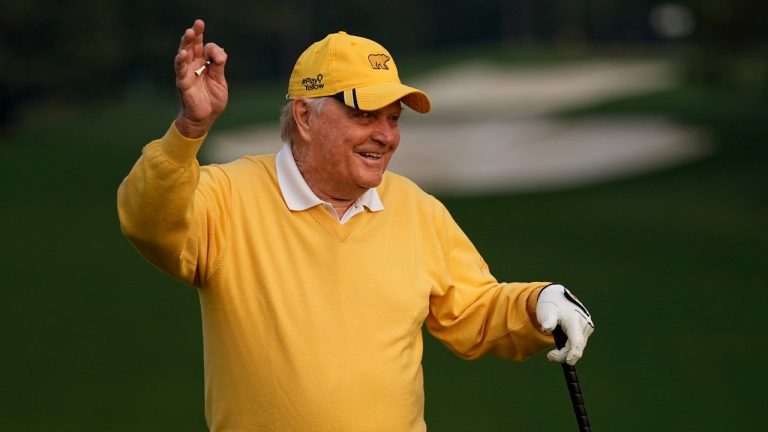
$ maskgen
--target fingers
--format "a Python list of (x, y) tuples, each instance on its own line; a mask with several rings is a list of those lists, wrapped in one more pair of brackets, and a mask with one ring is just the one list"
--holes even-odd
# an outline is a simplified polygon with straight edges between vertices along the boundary
[(209, 77), (218, 83), (224, 85), (226, 80), (224, 74), (225, 66), (228, 56), (222, 48), (214, 44), (208, 44), (206, 47), (206, 53), (211, 53), (207, 55), (211, 62), (208, 71)]
[(558, 349), (552, 350), (547, 353), (547, 359), (552, 362), (561, 363), (565, 362), (570, 365), (575, 365), (581, 358), (583, 354), (583, 347), (580, 349), (573, 346), (569, 341), (562, 349)]
[(570, 319), (562, 325), (564, 331), (570, 343), (570, 349), (567, 356), (566, 361), (572, 365), (581, 358), (586, 344), (586, 340), (583, 327), (579, 319), (572, 315)]
[(174, 60), (176, 74), (178, 79), (183, 79), (187, 75), (190, 61), (189, 60), (189, 51), (182, 49), (178, 51), (178, 52)]
[(557, 349), (553, 350), (547, 353), (547, 359), (552, 362), (561, 363), (565, 362), (567, 357), (568, 352), (570, 348), (569, 343), (565, 343), (567, 344), (561, 349)]
[(571, 344), (570, 350), (566, 354), (565, 358), (565, 362), (571, 365), (575, 365), (581, 358), (583, 354), (584, 348), (585, 346), (583, 342), (583, 337), (581, 344), (575, 343)]
[(194, 23), (192, 28), (194, 33), (194, 53), (196, 58), (204, 58), (203, 34), (205, 26), (203, 20), (197, 19)]
[(185, 30), (181, 38), (175, 61), (175, 67), (178, 79), (182, 79), (189, 74), (189, 66), (199, 63), (198, 66), (205, 62), (205, 49), (203, 45), (203, 33), (205, 26), (203, 20), (197, 19), (193, 24), (193, 26)]
[(198, 56), (202, 56), (203, 52), (203, 33), (205, 26), (202, 20), (199, 19), (194, 22), (192, 27), (186, 29), (183, 34), (180, 41), (179, 50), (187, 50)]
[(205, 58), (211, 61), (209, 73), (216, 75), (223, 75), (223, 70), (228, 56), (227, 55), (223, 48), (214, 43), (209, 43), (205, 45)]
[[(201, 66), (194, 70), (195, 77), (200, 77), (207, 69), (210, 78), (224, 86), (226, 85), (224, 74), (224, 66), (226, 62), (227, 56), (223, 49), (217, 45), (212, 43), (210, 43), (205, 46), (206, 56), (206, 61)], [(181, 69), (183, 65), (178, 65), (176, 69)]]
[(226, 61), (227, 55), (223, 48), (222, 48), (215, 43), (209, 43), (204, 46), (204, 54), (207, 59), (211, 59), (213, 63), (220, 65)]
[(568, 339), (565, 345), (562, 349), (549, 351), (547, 358), (551, 361), (560, 363), (565, 362), (570, 365), (574, 365), (581, 359), (589, 337), (592, 333), (594, 329), (589, 323), (574, 318), (562, 323), (561, 327), (566, 334)]

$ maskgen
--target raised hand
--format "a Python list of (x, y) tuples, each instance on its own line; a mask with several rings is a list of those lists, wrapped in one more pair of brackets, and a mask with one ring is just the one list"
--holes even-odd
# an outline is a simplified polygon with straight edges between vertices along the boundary
[[(224, 72), (227, 56), (223, 49), (214, 43), (203, 44), (203, 33), (205, 26), (204, 22), (199, 19), (183, 33), (175, 61), (176, 86), (181, 98), (181, 110), (176, 120), (176, 127), (183, 135), (189, 138), (195, 138), (203, 136), (210, 129), (218, 115), (225, 109), (228, 99), (228, 88)], [(203, 70), (199, 69), (211, 61)]]

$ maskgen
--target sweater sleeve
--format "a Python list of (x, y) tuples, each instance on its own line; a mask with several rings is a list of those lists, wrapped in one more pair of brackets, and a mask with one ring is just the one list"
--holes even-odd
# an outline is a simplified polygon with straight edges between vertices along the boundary
[(459, 227), (442, 204), (436, 201), (435, 224), (442, 249), (444, 273), (442, 286), (435, 287), (430, 298), (430, 312), (426, 321), (428, 331), (459, 356), (468, 359), (475, 359), (489, 352), (504, 358), (522, 360), (553, 344), (552, 337), (541, 332), (535, 313), (538, 295), (548, 282), (513, 283), (499, 283), (491, 274), (487, 265), (469, 239)]
[(189, 284), (199, 285), (212, 273), (223, 248), (230, 197), (228, 179), (220, 169), (214, 166), (201, 168), (196, 159), (196, 155), (205, 138), (191, 139), (182, 136), (173, 123), (164, 136), (146, 145), (140, 157), (119, 187), (117, 197), (118, 213), (123, 233), (134, 245), (142, 255), (165, 272)]

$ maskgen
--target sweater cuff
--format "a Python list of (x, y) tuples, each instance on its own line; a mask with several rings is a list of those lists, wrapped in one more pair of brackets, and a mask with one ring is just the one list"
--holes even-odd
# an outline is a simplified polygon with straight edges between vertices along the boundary
[[(541, 325), (537, 317), (536, 311), (539, 297), (542, 290), (553, 284), (550, 282), (539, 282), (540, 286), (534, 289), (530, 294), (527, 299), (526, 306), (526, 310), (528, 314), (530, 320), (533, 325), (538, 332), (544, 335), (541, 329)], [(545, 335), (547, 336), (551, 338), (551, 335)]]
[(160, 139), (160, 146), (163, 152), (173, 163), (181, 166), (185, 166), (196, 160), (196, 156), (207, 135), (206, 134), (199, 138), (188, 138), (184, 136), (179, 132), (173, 122), (164, 136)]

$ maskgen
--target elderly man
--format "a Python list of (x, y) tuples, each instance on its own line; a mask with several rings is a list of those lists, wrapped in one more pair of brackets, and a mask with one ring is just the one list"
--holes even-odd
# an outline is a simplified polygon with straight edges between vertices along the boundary
[(184, 34), (175, 60), (176, 83), (181, 99), (181, 112), (162, 138), (149, 143), (118, 191), (118, 210), (123, 231), (145, 257), (170, 274), (198, 288), (202, 311), (205, 360), (206, 417), (210, 430), (331, 431), (423, 431), (422, 326), (462, 358), (474, 359), (489, 352), (511, 359), (523, 359), (553, 343), (549, 333), (559, 324), (570, 338), (567, 347), (548, 353), (551, 361), (577, 362), (593, 327), (588, 312), (561, 286), (548, 283), (497, 283), (486, 264), (441, 203), (408, 180), (385, 170), (400, 141), (398, 122), (402, 104), (423, 114), (431, 109), (427, 94), (400, 83), (393, 57), (382, 46), (370, 40), (339, 32), (311, 45), (298, 59), (289, 82), (288, 101), (281, 118), (284, 144), (276, 155), (245, 157), (228, 164), (199, 167), (195, 157), (214, 121), (227, 105), (226, 52), (213, 43), (203, 44), (204, 23), (198, 19)]

